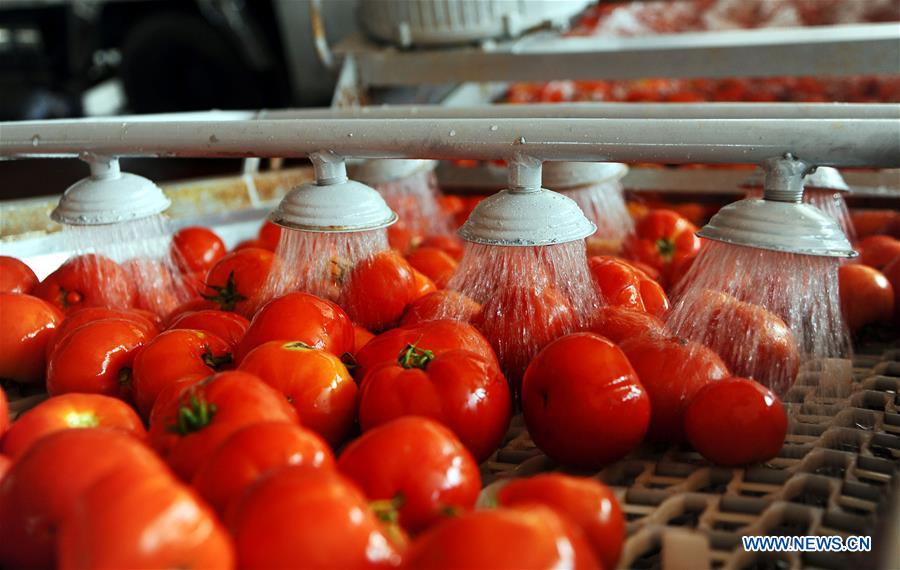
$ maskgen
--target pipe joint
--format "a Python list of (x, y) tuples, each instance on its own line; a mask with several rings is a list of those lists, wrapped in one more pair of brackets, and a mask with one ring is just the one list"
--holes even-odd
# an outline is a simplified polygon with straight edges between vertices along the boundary
[(801, 203), (803, 195), (803, 179), (809, 173), (815, 170), (815, 167), (804, 161), (798, 159), (789, 153), (782, 157), (767, 159), (763, 165), (765, 172), (764, 199), (773, 201), (795, 203)]
[(316, 184), (320, 186), (327, 186), (342, 183), (348, 180), (346, 165), (343, 157), (331, 151), (321, 151), (310, 154), (309, 157), (313, 165), (316, 179)]

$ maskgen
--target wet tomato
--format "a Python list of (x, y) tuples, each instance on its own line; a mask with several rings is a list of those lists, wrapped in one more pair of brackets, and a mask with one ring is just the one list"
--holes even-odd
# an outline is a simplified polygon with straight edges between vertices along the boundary
[(418, 538), (409, 549), (405, 560), (407, 567), (436, 570), (445, 569), (555, 568), (588, 569), (600, 568), (582, 532), (573, 524), (544, 505), (523, 505), (515, 507), (476, 511), (445, 520)]
[(547, 345), (529, 365), (522, 382), (522, 405), (525, 421), (534, 443), (552, 459), (564, 465), (595, 470), (626, 455), (642, 441), (650, 420), (650, 400), (637, 375), (623, 352), (609, 340), (592, 333), (576, 333), (561, 338)]
[(16, 258), (7, 256), (0, 256), (0, 293), (15, 293), (28, 294), (37, 285), (38, 281), (37, 277), (28, 265)]
[(427, 276), (414, 268), (412, 270), (415, 286), (415, 292), (410, 302), (427, 295), (438, 290), (437, 288), (428, 276)]
[(222, 310), (236, 312), (245, 316), (249, 316), (254, 307), (258, 304), (260, 295), (268, 278), (275, 256), (270, 250), (255, 248), (245, 248), (225, 255), (210, 269), (207, 275), (204, 298), (214, 303)]
[(334, 471), (300, 466), (291, 466), (274, 471), (247, 490), (229, 514), (229, 524), (234, 539), (240, 568), (251, 570), (268, 570), (274, 568), (381, 568), (400, 566), (402, 546), (395, 545), (389, 532), (369, 510), (366, 498), (355, 485)]
[(134, 306), (137, 300), (137, 292), (134, 284), (124, 268), (110, 259), (96, 254), (87, 254), (71, 258), (47, 277), (33, 289), (34, 296), (41, 298), (66, 312), (89, 306), (104, 306), (124, 308)]
[(440, 289), (444, 289), (455, 272), (458, 262), (452, 257), (440, 249), (433, 247), (419, 247), (405, 257), (412, 267), (424, 274), (433, 281), (436, 287)]
[(146, 439), (146, 431), (140, 418), (130, 406), (120, 400), (99, 394), (70, 393), (49, 398), (18, 417), (3, 440), (0, 450), (14, 459), (22, 456), (25, 451), (42, 438), (52, 433), (66, 429), (103, 428), (119, 430), (130, 434), (140, 440)]
[(259, 249), (266, 249), (270, 251), (274, 252), (274, 249), (269, 249), (267, 242), (264, 241), (257, 238), (252, 239), (244, 240), (236, 244), (232, 250), (232, 252), (236, 252), (241, 250), (250, 248)]
[(242, 339), (249, 326), (249, 322), (245, 317), (233, 312), (206, 309), (183, 313), (174, 318), (169, 324), (168, 329), (190, 329), (203, 331), (211, 333), (225, 341), (233, 352)]
[(347, 281), (338, 302), (357, 323), (372, 331), (380, 331), (393, 325), (399, 320), (408, 304), (420, 297), (421, 283), (417, 282), (413, 267), (396, 251), (383, 251), (358, 263), (348, 274)]
[(446, 235), (433, 235), (425, 238), (420, 247), (436, 248), (442, 251), (458, 262), (462, 259), (464, 251), (464, 243), (458, 236), (448, 234)]
[(626, 241), (625, 250), (628, 256), (658, 269), (666, 282), (670, 280), (674, 266), (698, 254), (701, 246), (700, 238), (695, 235), (697, 228), (690, 222), (672, 210), (651, 210), (644, 217), (637, 221), (634, 234)]
[(856, 210), (851, 213), (851, 220), (856, 232), (858, 238), (863, 238), (874, 235), (884, 234), (889, 225), (896, 219), (900, 219), (900, 214), (895, 210)]
[(66, 314), (56, 333), (47, 345), (47, 358), (51, 356), (56, 346), (72, 331), (88, 323), (111, 318), (131, 321), (146, 328), (146, 339), (154, 338), (160, 331), (151, 313), (138, 309), (122, 309), (102, 307), (86, 307)]
[(363, 327), (353, 323), (354, 337), (354, 354), (375, 337), (375, 335)]
[(235, 354), (236, 361), (240, 363), (246, 354), (254, 348), (266, 342), (279, 340), (301, 342), (311, 347), (325, 350), (339, 356), (353, 351), (355, 342), (353, 324), (347, 314), (336, 304), (307, 293), (295, 292), (271, 300), (257, 312)]
[(900, 324), (900, 256), (898, 256), (890, 263), (884, 269), (883, 273), (891, 285), (894, 296), (894, 320), (895, 324)]
[(363, 379), (359, 414), (360, 426), (364, 432), (401, 416), (421, 416), (433, 419), (450, 428), (479, 462), (488, 458), (500, 444), (507, 430), (511, 414), (511, 398), (506, 380), (495, 364), (472, 352), (464, 350), (451, 350), (437, 356), (422, 343), (406, 347), (393, 363), (383, 363), (370, 370)]
[(414, 248), (420, 240), (419, 236), (400, 221), (387, 228), (388, 243), (390, 248), (404, 254), (408, 252)]
[(669, 308), (669, 301), (661, 286), (642, 271), (632, 266), (626, 261), (610, 256), (592, 256), (588, 261), (593, 280), (600, 290), (604, 301), (607, 305), (623, 307), (646, 312), (661, 318)]
[(348, 445), (338, 459), (338, 469), (362, 488), (368, 498), (388, 508), (397, 508), (399, 522), (406, 530), (416, 533), (437, 522), (445, 515), (472, 509), (482, 486), (478, 466), (470, 453), (449, 429), (429, 419), (413, 416), (405, 416), (388, 422), (368, 431)]
[(618, 502), (610, 488), (593, 478), (577, 477), (556, 473), (549, 473), (527, 478), (513, 479), (498, 492), (497, 501), (500, 506), (539, 504), (547, 506), (582, 530), (602, 568), (615, 569), (620, 555), (625, 537), (625, 520)]
[(129, 275), (136, 288), (134, 307), (148, 311), (162, 318), (166, 316), (184, 300), (189, 298), (196, 293), (196, 286), (188, 283), (183, 275), (167, 261), (144, 258), (134, 258), (123, 262), (122, 267)]
[(260, 345), (249, 352), (241, 362), (239, 370), (253, 374), (284, 395), (297, 412), (302, 424), (318, 434), (334, 447), (340, 445), (350, 433), (356, 418), (358, 390), (356, 384), (344, 365), (338, 357), (326, 351), (312, 348), (301, 342), (272, 341)]
[(0, 377), (22, 383), (31, 383), (40, 381), (44, 376), (47, 346), (56, 334), (56, 329), (63, 320), (63, 315), (58, 309), (41, 299), (29, 295), (10, 293), (0, 293)]
[(156, 412), (150, 424), (150, 442), (184, 481), (191, 481), (199, 468), (206, 462), (218, 446), (233, 433), (242, 427), (262, 421), (284, 421), (297, 423), (297, 414), (283, 396), (254, 375), (243, 372), (232, 371), (217, 374), (183, 389), (177, 398), (164, 402), (165, 406)]
[(10, 416), (7, 398), (4, 390), (0, 387), (0, 442), (2, 442), (2, 438), (9, 428), (10, 422)]
[(274, 252), (276, 249), (280, 240), (282, 231), (282, 227), (268, 220), (261, 225), (257, 238), (264, 248)]
[(192, 482), (200, 495), (221, 514), (225, 514), (229, 505), (241, 495), (243, 491), (270, 471), (287, 465), (301, 465), (332, 470), (335, 463), (332, 452), (327, 443), (313, 432), (289, 422), (255, 422), (235, 432), (224, 441), (198, 470)]
[(12, 465), (12, 459), (6, 455), (0, 454), (0, 484), (6, 475), (9, 471)]
[(220, 237), (215, 232), (205, 227), (193, 226), (180, 229), (173, 235), (170, 253), (180, 270), (184, 273), (207, 272), (220, 259), (226, 254), (226, 246)]
[(701, 389), (709, 383), (729, 376), (728, 368), (715, 352), (700, 344), (675, 337), (647, 335), (627, 339), (620, 346), (631, 364), (650, 399), (652, 412), (647, 437), (655, 441), (670, 442), (684, 442), (684, 413), (691, 398)]
[(892, 285), (884, 275), (876, 269), (864, 265), (852, 264), (846, 264), (839, 267), (839, 284), (841, 307), (846, 322), (851, 331), (855, 332), (869, 324), (890, 320), (894, 312), (894, 293)]
[(646, 334), (655, 335), (666, 335), (667, 331), (663, 322), (658, 318), (644, 311), (615, 306), (606, 306), (599, 309), (594, 313), (590, 331), (607, 338), (616, 344), (620, 344), (629, 338)]
[(406, 309), (400, 322), (401, 326), (409, 325), (442, 318), (446, 318), (447, 314), (451, 314), (463, 322), (471, 322), (477, 319), (481, 309), (481, 305), (470, 298), (456, 291), (443, 289), (428, 294), (412, 302)]
[(769, 390), (753, 380), (733, 377), (706, 385), (696, 393), (688, 406), (685, 418), (685, 429), (688, 440), (694, 448), (710, 461), (720, 465), (733, 466), (765, 461), (774, 458), (782, 448), (788, 425), (786, 413), (779, 399)]
[(881, 270), (897, 256), (900, 255), (900, 240), (884, 235), (876, 235), (862, 239), (856, 244), (856, 248), (860, 253), (860, 262), (864, 265)]

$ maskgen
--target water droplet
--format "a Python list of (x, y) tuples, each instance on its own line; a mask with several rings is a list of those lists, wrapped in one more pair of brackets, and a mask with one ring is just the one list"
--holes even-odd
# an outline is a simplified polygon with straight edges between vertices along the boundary
[(496, 125), (491, 125), (489, 129), (490, 131), (494, 132), (498, 130), (500, 128)]
[(448, 134), (452, 137), (456, 136), (456, 131), (452, 129), (451, 129)]
[(33, 147), (37, 147), (40, 143), (40, 136), (36, 134), (31, 138), (31, 142)]

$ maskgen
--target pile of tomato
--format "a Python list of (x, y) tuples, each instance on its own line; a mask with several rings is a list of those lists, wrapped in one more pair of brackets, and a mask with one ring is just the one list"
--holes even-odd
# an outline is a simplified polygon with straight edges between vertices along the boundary
[[(681, 278), (702, 247), (693, 224), (671, 209), (642, 212), (621, 256), (590, 256), (589, 270), (606, 303), (586, 330), (563, 336), (552, 335), (526, 368), (516, 400), (491, 344), (479, 330), (481, 305), (466, 298), (470, 322), (434, 319), (437, 305), (460, 294), (445, 288), (464, 250), (452, 236), (419, 236), (354, 266), (337, 302), (294, 291), (258, 306), (257, 297), (274, 263), (280, 228), (266, 223), (257, 237), (229, 252), (214, 231), (197, 227), (180, 230), (171, 242), (179, 270), (197, 282), (197, 298), (164, 316), (143, 307), (127, 272), (102, 255), (75, 256), (39, 283), (24, 262), (0, 258), (0, 375), (6, 389), (28, 394), (46, 391), (50, 396), (9, 424), (5, 392), (0, 395), (0, 564), (9, 568), (229, 568), (404, 566), (408, 568), (545, 567), (614, 568), (624, 539), (625, 521), (613, 492), (595, 479), (557, 474), (514, 480), (476, 507), (482, 487), (479, 466), (501, 446), (515, 410), (520, 410), (534, 443), (559, 465), (593, 471), (625, 456), (643, 442), (688, 443), (709, 460), (727, 466), (768, 460), (779, 452), (788, 426), (784, 409), (773, 393), (755, 380), (735, 376), (736, 366), (708, 348), (670, 335), (663, 320), (670, 306), (666, 290)], [(900, 241), (883, 234), (895, 220), (860, 220), (862, 262), (841, 267), (841, 294), (850, 324), (857, 329), (893, 314), (900, 283)], [(449, 199), (444, 206), (458, 214), (465, 206)]]

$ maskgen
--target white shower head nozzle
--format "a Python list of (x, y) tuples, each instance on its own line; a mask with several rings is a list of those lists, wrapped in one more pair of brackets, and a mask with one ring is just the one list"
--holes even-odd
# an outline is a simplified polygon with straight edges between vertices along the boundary
[(81, 157), (91, 166), (91, 176), (78, 181), (67, 189), (51, 214), (51, 218), (58, 223), (69, 225), (105, 225), (119, 223), (160, 214), (170, 206), (171, 202), (157, 185), (148, 179), (137, 175), (121, 172), (117, 158), (92, 156)]

